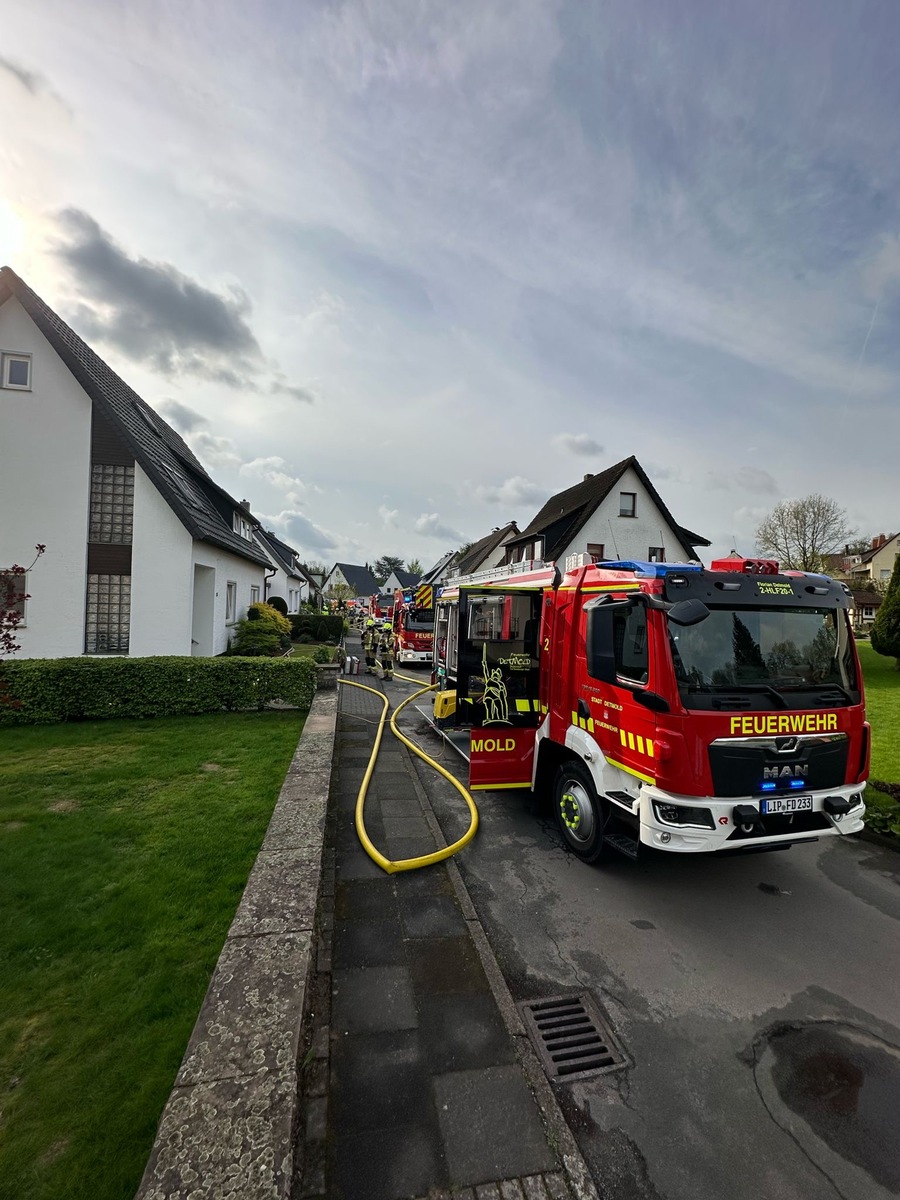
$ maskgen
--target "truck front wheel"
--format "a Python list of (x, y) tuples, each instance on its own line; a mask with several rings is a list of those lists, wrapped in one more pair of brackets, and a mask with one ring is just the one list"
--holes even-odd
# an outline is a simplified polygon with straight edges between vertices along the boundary
[(584, 862), (593, 862), (599, 859), (604, 851), (604, 832), (608, 816), (604, 806), (599, 798), (589, 770), (579, 760), (571, 759), (561, 765), (557, 771), (554, 783), (554, 807), (558, 824), (567, 847)]

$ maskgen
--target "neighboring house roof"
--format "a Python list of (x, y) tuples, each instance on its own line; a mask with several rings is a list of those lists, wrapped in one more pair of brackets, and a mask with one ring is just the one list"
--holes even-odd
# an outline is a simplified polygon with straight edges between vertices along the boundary
[(508, 539), (511, 533), (514, 537), (520, 532), (514, 520), (502, 527), (496, 528), (489, 534), (471, 545), (467, 551), (461, 556), (455, 566), (460, 575), (467, 575), (476, 571), (482, 563)]
[(273, 533), (259, 527), (254, 530), (255, 535), (269, 553), (276, 565), (289, 576), (300, 579), (306, 579), (306, 576), (299, 573), (299, 566), (294, 549), (282, 541)]
[(629, 467), (633, 469), (673, 531), (688, 559), (694, 558), (694, 548), (699, 545), (710, 546), (710, 541), (677, 524), (635, 456), (630, 456), (603, 472), (590, 476), (550, 498), (527, 527), (516, 537), (509, 540), (508, 546), (525, 544), (539, 536), (544, 538), (543, 558), (547, 561), (555, 561), (617, 484)]
[(380, 587), (366, 566), (361, 566), (337, 562), (329, 573), (328, 579), (338, 567), (345, 579), (359, 597), (370, 596), (380, 591)]
[(321, 586), (314, 577), (308, 570), (304, 564), (297, 562), (296, 567), (298, 575), (307, 582), (312, 592), (318, 592)]
[(900, 537), (900, 532), (889, 536), (877, 546), (871, 548), (860, 556), (860, 566), (868, 564), (877, 555), (884, 550)]
[(434, 564), (431, 569), (425, 572), (421, 578), (420, 583), (435, 583), (442, 579), (457, 555), (457, 550), (448, 552)]
[(853, 608), (868, 607), (878, 608), (883, 602), (884, 598), (879, 592), (862, 590), (852, 590)]
[(410, 588), (416, 585), (420, 582), (420, 576), (405, 570), (399, 569), (395, 569), (390, 573), (395, 576), (400, 584), (401, 588), (406, 589)]
[[(14, 295), (82, 388), (113, 428), (193, 538), (219, 546), (263, 566), (270, 565), (265, 554), (259, 547), (232, 531), (232, 514), (242, 506), (211, 478), (183, 440), (154, 409), (126, 384), (71, 328), (7, 266), (0, 269), (0, 306)], [(244, 510), (248, 520), (254, 524), (254, 518)]]

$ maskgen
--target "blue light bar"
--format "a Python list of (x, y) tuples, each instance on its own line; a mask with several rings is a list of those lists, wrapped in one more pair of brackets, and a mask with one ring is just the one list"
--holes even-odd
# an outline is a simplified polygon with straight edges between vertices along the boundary
[(595, 564), (601, 568), (635, 572), (642, 575), (652, 577), (663, 577), (670, 573), (682, 574), (689, 572), (701, 572), (704, 568), (699, 564), (692, 564), (642, 561), (636, 560), (627, 560), (625, 561), (605, 561)]
[(802, 779), (795, 780), (790, 780), (790, 788), (801, 788), (806, 786), (806, 781)]
[(761, 785), (761, 789), (766, 791), (775, 790), (776, 786), (776, 782), (763, 782)]

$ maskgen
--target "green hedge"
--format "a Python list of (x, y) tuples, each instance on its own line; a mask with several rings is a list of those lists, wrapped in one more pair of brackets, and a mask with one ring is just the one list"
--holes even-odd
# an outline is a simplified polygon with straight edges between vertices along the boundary
[(0, 664), (0, 676), (16, 706), (0, 702), (0, 725), (39, 724), (82, 719), (151, 717), (233, 710), (262, 709), (272, 700), (308, 709), (316, 688), (317, 666), (307, 657), (273, 659), (238, 657), (205, 658), (161, 656), (142, 658), (83, 658), (8, 660)]
[(290, 616), (292, 630), (291, 634), (292, 640), (298, 640), (302, 634), (306, 634), (318, 641), (326, 641), (330, 639), (338, 643), (344, 634), (345, 618), (341, 615), (324, 614), (305, 612)]

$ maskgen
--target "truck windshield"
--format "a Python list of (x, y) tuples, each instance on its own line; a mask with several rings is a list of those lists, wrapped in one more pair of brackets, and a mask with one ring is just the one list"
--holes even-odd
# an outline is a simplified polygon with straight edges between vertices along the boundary
[[(669, 622), (669, 634), (676, 674), (683, 699), (694, 693), (743, 690), (758, 692), (767, 707), (782, 696), (784, 706), (803, 702), (802, 698), (791, 693), (829, 690), (837, 704), (854, 702), (857, 683), (849, 631), (843, 610), (803, 607), (711, 608), (708, 617), (697, 625), (681, 627)], [(704, 706), (695, 704), (686, 700), (688, 707)]]
[(422, 609), (408, 612), (404, 615), (404, 624), (405, 628), (411, 631), (433, 631), (434, 625), (434, 610)]

